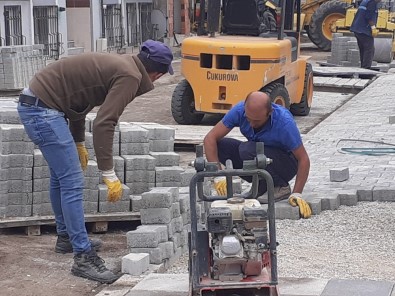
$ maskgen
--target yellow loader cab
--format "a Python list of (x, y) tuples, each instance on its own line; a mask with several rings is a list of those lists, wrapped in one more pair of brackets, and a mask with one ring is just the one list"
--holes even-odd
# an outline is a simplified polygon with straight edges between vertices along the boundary
[[(176, 122), (180, 124), (199, 124), (206, 113), (225, 113), (240, 101), (244, 100), (250, 92), (258, 90), (268, 93), (274, 102), (288, 108), (295, 115), (308, 115), (312, 104), (313, 88), (313, 78), (312, 67), (307, 61), (309, 57), (300, 55), (300, 30), (292, 31), (293, 25), (294, 1), (283, 1), (280, 11), (280, 20), (278, 25), (269, 15), (269, 20), (263, 18), (264, 13), (258, 11), (256, 0), (222, 0), (222, 31), (218, 34), (220, 9), (221, 0), (208, 0), (207, 32), (201, 31), (198, 36), (186, 38), (182, 43), (181, 56), (181, 72), (185, 78), (175, 88), (172, 99), (172, 114)], [(300, 0), (296, 0), (296, 8), (300, 16)]]

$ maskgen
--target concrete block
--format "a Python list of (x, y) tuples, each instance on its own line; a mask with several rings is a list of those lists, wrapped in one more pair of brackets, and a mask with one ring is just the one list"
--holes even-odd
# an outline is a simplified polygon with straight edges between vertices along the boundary
[(321, 206), (322, 199), (312, 194), (305, 194), (305, 196), (303, 198), (307, 201), (310, 206), (313, 215), (317, 215), (321, 213), (322, 209), (322, 204)]
[(9, 205), (6, 207), (6, 211), (5, 216), (8, 217), (27, 217), (32, 216), (32, 205)]
[(279, 288), (281, 295), (290, 296), (317, 296), (321, 295), (321, 294), (328, 282), (328, 279), (321, 279), (299, 278), (279, 278)]
[(98, 203), (99, 199), (99, 192), (97, 188), (95, 189), (83, 189), (83, 197), (84, 201), (87, 201), (94, 202)]
[(44, 178), (40, 179), (33, 179), (33, 192), (49, 191), (50, 182), (50, 178)]
[(148, 143), (121, 143), (120, 146), (120, 154), (121, 156), (130, 155), (145, 155), (149, 154), (150, 148), (150, 144)]
[(7, 202), (3, 204), (5, 205), (16, 205), (14, 206), (21, 205), (31, 205), (33, 202), (33, 194), (30, 192), (25, 192), (23, 193), (9, 193), (3, 194), (5, 193), (0, 194), (0, 200), (6, 201)]
[[(186, 169), (185, 171), (181, 173), (181, 182), (180, 186), (184, 186), (183, 187), (191, 185), (190, 184), (190, 182), (192, 178), (196, 173), (196, 170), (194, 169)], [(189, 191), (189, 186), (188, 188)]]
[(375, 186), (373, 189), (373, 193), (372, 200), (374, 201), (393, 202), (395, 201), (395, 190), (393, 190), (386, 188), (380, 188), (379, 186)]
[(340, 201), (340, 205), (353, 206), (357, 205), (358, 200), (357, 193), (354, 191), (355, 192), (338, 191), (338, 193)]
[(154, 208), (171, 208), (174, 202), (175, 202), (174, 197), (174, 189), (168, 188), (157, 187), (152, 189), (148, 192), (142, 194), (142, 203), (141, 205), (143, 209)]
[(169, 242), (164, 242), (161, 244), (163, 255), (162, 253), (162, 258), (164, 259), (168, 259), (173, 257), (174, 255), (174, 243), (171, 241), (167, 241)]
[(322, 211), (329, 210), (335, 210), (339, 208), (340, 206), (340, 197), (337, 193), (333, 193), (333, 194), (331, 197), (329, 194), (325, 194), (325, 197), (321, 198), (321, 207)]
[(124, 123), (123, 122), (120, 126), (120, 143), (148, 143), (148, 130), (145, 129), (137, 125), (133, 124), (124, 125)]
[(51, 203), (47, 202), (49, 203), (35, 204), (33, 204), (32, 207), (32, 215), (35, 216), (41, 216), (52, 215), (54, 214), (52, 208)]
[(0, 154), (6, 155), (9, 154), (28, 154), (26, 153), (32, 154), (34, 149), (34, 143), (30, 142), (25, 142), (20, 141), (16, 142), (0, 142)]
[(390, 295), (393, 289), (394, 284), (393, 282), (385, 281), (362, 280), (358, 279), (348, 280), (336, 279), (330, 279), (320, 296), (346, 295), (349, 296), (369, 296), (373, 295), (378, 296), (385, 296)]
[(97, 162), (93, 160), (89, 160), (88, 163), (86, 170), (84, 172), (84, 176), (87, 177), (101, 177), (101, 174), (98, 168), (97, 163)]
[(132, 195), (130, 196), (131, 204), (131, 210), (134, 212), (139, 212), (141, 208), (142, 204), (142, 199), (141, 195)]
[(163, 247), (159, 247), (155, 248), (131, 248), (128, 250), (132, 253), (148, 253), (149, 255), (151, 265), (152, 264), (160, 264), (162, 263), (164, 259), (163, 256), (164, 252)]
[(189, 194), (179, 194), (179, 198), (180, 210), (181, 213), (185, 213), (190, 211), (190, 201)]
[[(93, 190), (97, 190), (98, 188), (98, 184), (100, 184), (101, 180), (101, 178), (99, 177), (85, 177), (84, 180), (84, 188)], [(117, 176), (120, 178), (118, 175)]]
[(32, 174), (34, 175), (32, 175), (34, 179), (39, 179), (50, 178), (50, 170), (48, 166), (43, 166), (39, 167), (33, 167)]
[(33, 159), (34, 167), (40, 167), (44, 166), (47, 167), (48, 165), (42, 154), (42, 152), (38, 149), (34, 149), (33, 154)]
[(293, 207), (289, 204), (287, 200), (282, 200), (284, 201), (277, 202), (275, 205), (275, 215), (276, 219), (287, 219), (296, 220), (300, 218), (299, 212), (299, 208), (297, 207)]
[(169, 224), (172, 218), (171, 215), (171, 209), (169, 208), (149, 208), (147, 209), (141, 209), (140, 211), (141, 219), (141, 223), (144, 224)]
[(39, 204), (50, 203), (49, 193), (48, 189), (47, 191), (35, 192), (32, 193), (33, 199), (33, 204)]
[(8, 183), (8, 192), (11, 193), (29, 193), (33, 192), (33, 181), (31, 180), (25, 181), (27, 180), (9, 180)]
[(19, 167), (17, 168), (0, 169), (0, 180), (21, 180), (30, 181), (32, 180), (33, 172), (32, 168)]
[(373, 201), (373, 191), (371, 190), (364, 190), (360, 189), (362, 190), (357, 190), (357, 193), (358, 201)]
[(23, 125), (11, 124), (0, 124), (0, 142), (28, 142), (30, 143), (31, 141), (25, 131)]
[(155, 169), (156, 173), (156, 183), (173, 182), (181, 182), (181, 173), (185, 171), (180, 167), (174, 166), (173, 166), (171, 167), (158, 167)]
[(150, 152), (150, 155), (155, 158), (155, 166), (166, 166), (164, 167), (173, 166), (177, 166), (179, 165), (180, 155), (174, 152)]
[(122, 157), (124, 158), (125, 162), (125, 169), (126, 171), (145, 170), (154, 170), (155, 168), (155, 158), (149, 155), (123, 155)]
[(127, 273), (131, 275), (140, 275), (149, 269), (149, 254), (147, 253), (132, 253), (122, 257), (122, 265), (121, 267), (122, 273)]
[(349, 168), (347, 167), (345, 168), (330, 169), (330, 181), (333, 182), (341, 182), (349, 179)]
[(156, 174), (154, 170), (150, 171), (151, 170), (135, 170), (133, 171), (126, 171), (125, 179), (126, 183), (132, 183), (141, 182), (154, 183), (155, 181), (155, 174)]
[(155, 183), (139, 182), (128, 182), (125, 184), (129, 187), (130, 191), (130, 194), (141, 194), (145, 192), (147, 192), (151, 190), (151, 188), (155, 187)]
[(166, 274), (152, 273), (147, 276), (130, 291), (126, 296), (151, 296), (155, 295), (168, 296), (189, 296), (189, 274)]
[(10, 168), (15, 168), (22, 167), (29, 168), (33, 167), (33, 155), (31, 154), (10, 154), (8, 155), (0, 155), (0, 167), (1, 169)]
[(390, 117), (389, 115), (389, 124), (394, 124), (395, 122), (395, 115), (391, 115)]
[(166, 242), (168, 239), (168, 230), (166, 225), (142, 225), (135, 230), (127, 232), (126, 236), (127, 238), (127, 246), (130, 248), (154, 248), (158, 247), (159, 243)]
[(153, 152), (170, 152), (174, 151), (174, 140), (149, 140), (149, 150)]
[(180, 205), (179, 202), (174, 202), (176, 203), (173, 203), (171, 207), (172, 217), (175, 218), (181, 217)]
[(90, 201), (84, 201), (83, 203), (84, 213), (87, 214), (95, 214), (99, 212), (98, 201), (94, 202)]
[(105, 213), (124, 212), (129, 212), (130, 210), (130, 200), (119, 200), (121, 201), (114, 202), (100, 201), (99, 204), (99, 212), (101, 213)]
[(160, 187), (179, 187), (181, 186), (181, 182), (159, 182), (155, 184), (157, 185), (155, 186)]
[(175, 129), (167, 126), (162, 125), (155, 123), (139, 123), (140, 126), (148, 131), (148, 138), (151, 140), (174, 140), (175, 136)]

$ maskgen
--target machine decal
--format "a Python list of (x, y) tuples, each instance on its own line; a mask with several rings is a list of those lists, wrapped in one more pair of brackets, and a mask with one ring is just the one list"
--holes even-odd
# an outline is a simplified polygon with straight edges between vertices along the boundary
[(280, 63), (280, 59), (251, 59), (250, 63), (261, 64), (267, 64)]
[(209, 71), (207, 73), (207, 80), (225, 81), (238, 81), (238, 75), (237, 73), (233, 74), (225, 73), (213, 73)]
[(183, 60), (184, 59), (198, 61), (200, 60), (199, 56), (187, 55), (183, 54), (185, 55), (182, 55)]

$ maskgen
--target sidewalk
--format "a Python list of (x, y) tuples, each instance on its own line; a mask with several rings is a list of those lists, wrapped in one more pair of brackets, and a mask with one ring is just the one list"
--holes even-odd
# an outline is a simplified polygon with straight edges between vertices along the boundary
[[(395, 183), (394, 179), (395, 163), (395, 154), (390, 154), (379, 156), (371, 156), (339, 153), (337, 145), (339, 140), (345, 139), (379, 141), (395, 143), (395, 127), (389, 123), (389, 117), (395, 114), (395, 75), (383, 75), (304, 136), (304, 143), (310, 156), (311, 164), (310, 176), (303, 195), (311, 204), (315, 215), (324, 210), (335, 210), (341, 205), (354, 205), (359, 201), (395, 201)], [(280, 279), (280, 286), (281, 296), (374, 296), (395, 296), (394, 282), (383, 282), (359, 280), (323, 279)], [(186, 295), (183, 286), (188, 287), (188, 276), (178, 275), (172, 277), (184, 280), (178, 284), (177, 291), (170, 291), (166, 294), (164, 285), (172, 287), (171, 276), (167, 274), (159, 275), (150, 274), (131, 291), (127, 281), (121, 284), (117, 283), (97, 295), (116, 295)], [(331, 182), (329, 173), (331, 169), (342, 169), (349, 168), (349, 179), (342, 182)], [(360, 143), (350, 141), (344, 145), (361, 147)], [(288, 211), (290, 207), (278, 203), (279, 208)], [(160, 291), (151, 290), (158, 287), (161, 282)], [(152, 279), (160, 280), (153, 285)], [(373, 147), (367, 144), (362, 146)], [(294, 213), (290, 212), (291, 219)]]

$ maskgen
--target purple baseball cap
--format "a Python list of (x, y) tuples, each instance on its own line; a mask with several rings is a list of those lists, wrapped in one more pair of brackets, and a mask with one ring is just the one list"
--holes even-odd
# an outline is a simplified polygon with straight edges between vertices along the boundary
[(158, 41), (150, 40), (151, 39), (144, 41), (141, 47), (141, 52), (142, 52), (146, 53), (146, 57), (154, 61), (168, 66), (168, 73), (171, 75), (175, 74), (171, 65), (173, 59), (173, 55), (170, 49), (163, 43)]

